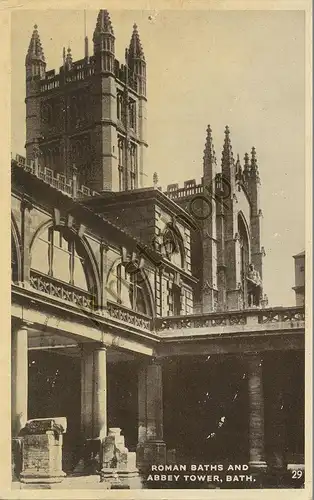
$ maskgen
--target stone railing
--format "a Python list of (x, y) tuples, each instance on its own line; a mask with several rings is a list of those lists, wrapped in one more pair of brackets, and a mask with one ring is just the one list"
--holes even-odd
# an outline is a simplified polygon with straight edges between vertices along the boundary
[(15, 158), (11, 160), (13, 164), (36, 176), (43, 181), (72, 198), (78, 198), (95, 196), (99, 196), (100, 194), (83, 185), (78, 186), (77, 176), (74, 172), (71, 178), (66, 178), (64, 174), (59, 174), (48, 168), (40, 166), (37, 160), (28, 160), (24, 157), (17, 154)]
[(117, 319), (124, 322), (146, 330), (151, 330), (151, 318), (141, 313), (136, 312), (128, 309), (119, 304), (107, 301), (107, 311), (109, 315), (113, 318)]
[(178, 184), (173, 185), (169, 185), (165, 193), (170, 199), (174, 200), (197, 195), (203, 193), (203, 188), (202, 184), (195, 184), (193, 183), (189, 184), (187, 183), (183, 188), (179, 188)]
[(71, 69), (64, 68), (66, 69), (61, 68), (60, 73), (56, 74), (54, 70), (49, 71), (45, 73), (45, 78), (41, 80), (40, 84), (40, 88), (41, 92), (46, 92), (60, 87), (63, 85), (70, 83), (84, 80), (89, 77), (95, 74), (95, 60), (93, 56), (88, 59), (83, 59), (72, 63)]
[[(40, 292), (46, 293), (63, 301), (69, 302), (80, 308), (88, 309), (95, 314), (103, 315), (101, 310), (95, 306), (96, 301), (94, 295), (69, 284), (58, 280), (54, 278), (41, 273), (32, 269), (30, 276), (30, 283), (31, 287)], [(107, 302), (107, 306), (104, 310), (110, 317), (142, 329), (148, 330), (152, 330), (152, 321), (150, 317), (144, 314), (130, 310), (119, 304), (111, 302)]]
[(301, 323), (305, 321), (305, 312), (303, 307), (277, 307), (265, 309), (253, 309), (234, 311), (226, 311), (193, 315), (179, 317), (155, 318), (155, 330), (157, 331), (206, 328), (224, 327), (228, 326), (247, 325), (254, 328), (254, 325), (261, 327), (263, 324), (278, 323), (290, 324)]
[(35, 270), (31, 270), (30, 279), (30, 285), (37, 291), (45, 293), (62, 300), (74, 304), (79, 307), (86, 309), (93, 309), (94, 303), (94, 296), (90, 293), (86, 291), (78, 289), (74, 286), (60, 281), (52, 277), (43, 274)]

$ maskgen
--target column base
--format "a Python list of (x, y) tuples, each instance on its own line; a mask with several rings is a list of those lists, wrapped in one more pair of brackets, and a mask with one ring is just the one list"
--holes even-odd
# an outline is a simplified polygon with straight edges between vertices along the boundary
[(66, 472), (65, 474), (62, 470), (60, 473), (54, 476), (48, 475), (50, 474), (32, 473), (21, 473), (20, 478), (20, 482), (25, 483), (38, 483), (42, 484), (47, 483), (60, 483), (66, 476)]
[(23, 438), (16, 437), (12, 439), (11, 461), (12, 475), (12, 480), (19, 479), (20, 474), (22, 470), (22, 446)]
[(142, 483), (141, 478), (137, 469), (131, 470), (119, 470), (111, 468), (102, 468), (100, 475), (100, 482), (104, 483), (104, 487), (110, 489), (142, 489)]
[(136, 455), (136, 464), (140, 471), (147, 470), (152, 464), (161, 465), (166, 464), (167, 459), (166, 452), (166, 443), (162, 440), (150, 440), (143, 443), (139, 443), (137, 446)]
[(250, 468), (254, 473), (254, 471), (261, 472), (266, 471), (268, 466), (267, 467), (267, 463), (264, 461), (249, 461), (249, 464), (248, 464)]

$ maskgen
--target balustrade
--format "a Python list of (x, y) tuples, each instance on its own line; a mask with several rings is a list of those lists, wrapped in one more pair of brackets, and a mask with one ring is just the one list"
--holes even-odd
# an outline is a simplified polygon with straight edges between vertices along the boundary
[(264, 324), (289, 323), (294, 326), (301, 323), (304, 328), (305, 315), (304, 308), (300, 307), (279, 307), (274, 308), (250, 310), (228, 311), (223, 311), (219, 313), (209, 313), (187, 316), (160, 318), (155, 318), (155, 327), (156, 331), (174, 330), (183, 329), (193, 329), (209, 327), (212, 328), (224, 326), (246, 325), (255, 326)]
[(200, 185), (197, 185), (186, 187), (171, 190), (167, 190), (165, 194), (171, 199), (173, 200), (187, 197), (202, 193), (203, 191), (203, 187), (200, 183)]
[(118, 304), (111, 302), (107, 302), (107, 311), (111, 317), (119, 320), (147, 330), (151, 330), (151, 321), (150, 317), (145, 315), (126, 308)]
[(63, 174), (59, 174), (50, 169), (46, 167), (39, 167), (37, 162), (33, 160), (28, 160), (24, 157), (17, 154), (15, 160), (12, 160), (13, 163), (24, 170), (34, 175), (46, 183), (52, 186), (56, 189), (71, 197), (77, 198), (97, 196), (101, 194), (83, 185), (80, 186), (77, 190), (75, 189), (74, 176), (71, 178), (66, 178)]
[(86, 292), (75, 287), (69, 284), (61, 282), (51, 277), (38, 272), (38, 271), (31, 270), (30, 279), (30, 285), (39, 292), (43, 292), (65, 301), (70, 302), (78, 306), (83, 308), (92, 309), (94, 304), (94, 298), (93, 294)]

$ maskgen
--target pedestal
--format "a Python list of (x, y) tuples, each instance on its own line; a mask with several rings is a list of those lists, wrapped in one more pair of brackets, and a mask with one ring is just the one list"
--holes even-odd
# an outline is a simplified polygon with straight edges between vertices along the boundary
[(107, 484), (112, 489), (130, 489), (132, 488), (137, 489), (141, 487), (141, 482), (136, 464), (136, 454), (133, 452), (129, 452), (125, 445), (125, 441), (124, 436), (121, 435), (121, 428), (110, 428), (107, 437), (103, 439), (102, 446), (102, 458), (101, 481)]
[[(50, 483), (61, 482), (66, 475), (62, 470), (62, 453), (63, 433), (66, 429), (66, 425), (57, 424), (54, 419), (35, 419), (28, 422), (25, 427), (21, 432), (23, 436), (22, 469), (20, 476), (20, 481), (24, 483)], [(55, 420), (66, 422), (65, 418)]]

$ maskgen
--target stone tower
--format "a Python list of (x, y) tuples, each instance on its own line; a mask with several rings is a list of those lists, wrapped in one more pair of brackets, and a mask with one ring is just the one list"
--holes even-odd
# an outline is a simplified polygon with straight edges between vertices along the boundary
[(46, 64), (42, 47), (36, 25), (32, 35), (26, 59), (26, 154), (28, 159), (38, 155), (40, 165), (62, 174), (71, 175), (74, 166), (77, 170), (81, 183), (97, 191), (118, 191), (134, 189), (143, 186), (144, 166), (144, 153), (147, 146), (146, 137), (146, 64), (143, 50), (136, 25), (134, 25), (130, 43), (125, 55), (125, 61), (121, 64), (115, 57), (115, 37), (109, 14), (106, 10), (100, 10), (98, 15), (93, 37), (93, 56), (88, 55), (88, 40), (85, 36), (85, 57), (77, 61), (73, 60), (71, 49), (63, 50), (63, 62), (58, 74), (54, 70), (46, 71)]
[[(208, 125), (203, 163), (203, 176), (200, 184), (193, 180), (185, 181), (183, 190), (176, 184), (169, 185), (167, 189), (168, 196), (189, 211), (196, 218), (199, 228), (198, 234), (194, 234), (194, 247), (192, 255), (196, 256), (196, 260), (192, 261), (192, 267), (199, 280), (199, 288), (194, 306), (194, 312), (211, 312), (217, 310), (238, 310), (249, 306), (247, 276), (250, 264), (253, 264), (262, 279), (262, 273), (264, 250), (261, 246), (261, 229), (262, 214), (260, 206), (260, 181), (255, 148), (252, 148), (251, 157), (246, 153), (244, 157), (244, 167), (242, 168), (239, 156), (234, 159), (229, 127), (225, 128), (224, 142), (221, 157), (221, 169), (217, 163), (213, 143), (212, 130)], [(201, 201), (201, 213), (196, 211), (197, 201)]]

